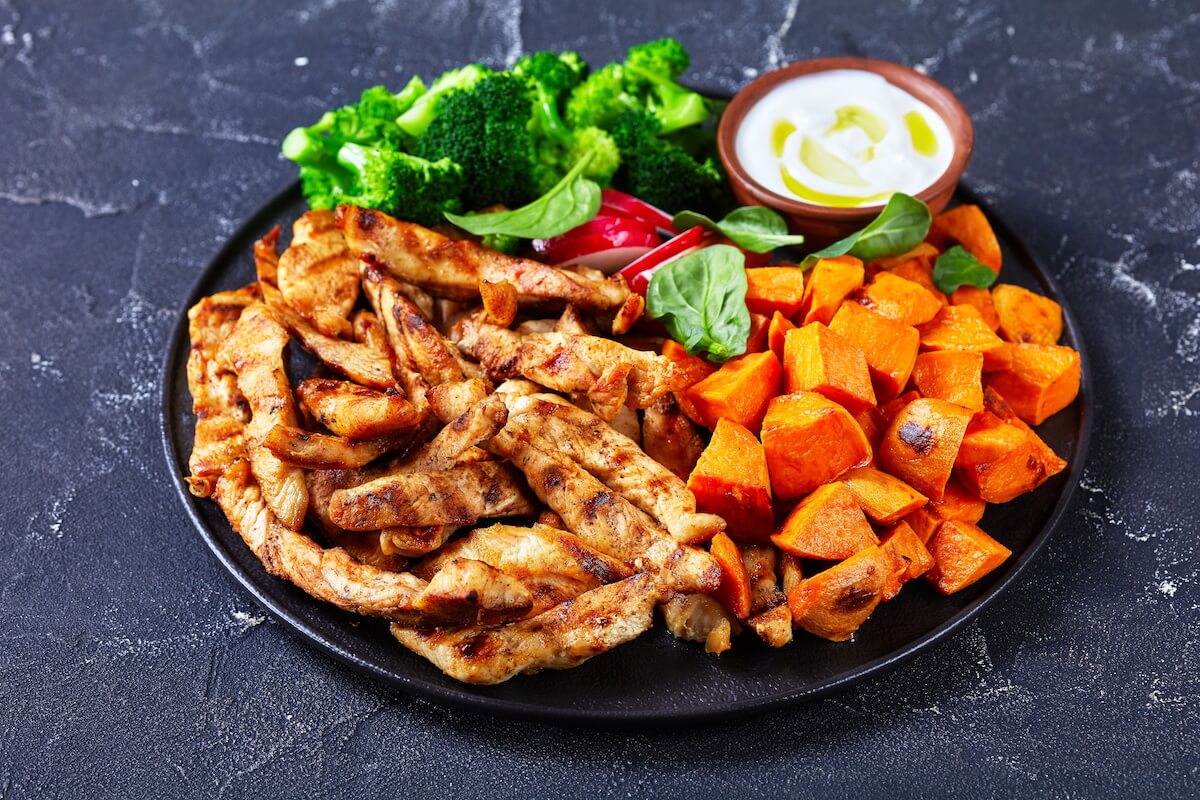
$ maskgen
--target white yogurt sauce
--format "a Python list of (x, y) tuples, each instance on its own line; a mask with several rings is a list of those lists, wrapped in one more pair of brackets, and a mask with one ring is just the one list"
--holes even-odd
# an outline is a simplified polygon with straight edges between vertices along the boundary
[(861, 70), (833, 70), (790, 79), (772, 88), (749, 109), (736, 134), (736, 155), (752, 179), (777, 194), (820, 205), (848, 207), (883, 204), (893, 192), (916, 194), (934, 182), (949, 167), (955, 148), (948, 125), (930, 106), (875, 73)]

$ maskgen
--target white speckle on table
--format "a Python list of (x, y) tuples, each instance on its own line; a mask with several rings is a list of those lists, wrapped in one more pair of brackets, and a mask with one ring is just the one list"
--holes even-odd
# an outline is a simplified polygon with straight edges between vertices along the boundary
[(1174, 580), (1168, 579), (1158, 583), (1158, 591), (1168, 597), (1174, 597), (1178, 589), (1178, 585)]
[(785, 54), (783, 46), (783, 40), (787, 35), (793, 24), (798, 10), (799, 0), (789, 0), (784, 12), (783, 18), (780, 24), (766, 39), (766, 66), (768, 70), (778, 68), (785, 59)]
[(35, 373), (41, 375), (59, 379), (63, 378), (63, 374), (61, 370), (55, 366), (55, 362), (52, 358), (33, 352), (31, 355), (31, 367)]
[(300, 56), (295, 58), (293, 62), (295, 66), (300, 67), (306, 67), (309, 63), (309, 59), (304, 56)]

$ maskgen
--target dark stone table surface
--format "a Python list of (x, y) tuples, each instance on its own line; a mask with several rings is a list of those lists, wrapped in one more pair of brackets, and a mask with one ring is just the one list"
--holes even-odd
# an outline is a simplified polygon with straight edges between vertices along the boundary
[[(0, 0), (0, 398), (5, 456), (0, 459), (0, 714), (0, 798), (323, 797), (395, 796), (632, 797), (1185, 797), (1200, 793), (1200, 572), (1197, 560), (1200, 403), (1200, 7), (1184, 0), (1081, 2), (699, 2), (468, 2)], [(169, 482), (159, 440), (157, 384), (170, 328), (192, 279), (242, 218), (292, 180), (292, 168), (276, 156), (280, 134), (377, 81), (396, 83), (474, 59), (502, 66), (529, 48), (575, 48), (597, 62), (665, 32), (681, 37), (694, 53), (693, 80), (730, 91), (772, 66), (817, 55), (862, 54), (915, 65), (955, 89), (976, 120), (978, 147), (967, 178), (1029, 238), (1073, 301), (1094, 363), (1096, 424), (1089, 463), (1071, 509), (1044, 552), (1011, 591), (953, 639), (889, 674), (827, 700), (735, 724), (666, 732), (570, 730), (478, 716), (418, 701), (349, 672), (288, 635), (236, 587), (191, 528)]]

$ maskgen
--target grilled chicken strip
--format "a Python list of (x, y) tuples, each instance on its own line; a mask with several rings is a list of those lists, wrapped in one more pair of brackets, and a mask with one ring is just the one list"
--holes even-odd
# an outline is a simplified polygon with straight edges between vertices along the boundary
[(490, 625), (525, 617), (534, 606), (533, 594), (519, 580), (483, 562), (467, 558), (455, 558), (445, 563), (442, 569), (432, 576), (419, 601), (419, 607), (430, 616), (436, 618), (464, 618), (473, 613), (475, 617), (471, 624)]
[(280, 228), (277, 224), (264, 236), (255, 242), (253, 250), (257, 279), (260, 283), (264, 283), (275, 286), (277, 282), (279, 255), (277, 248), (278, 239), (280, 234)]
[(187, 480), (191, 493), (198, 497), (211, 496), (216, 480), (225, 468), (245, 454), (244, 426), (249, 420), (249, 410), (237, 386), (236, 375), (220, 364), (217, 358), (218, 349), (234, 329), (244, 309), (258, 300), (257, 289), (253, 285), (235, 291), (223, 292), (202, 299), (188, 311), (191, 347), (187, 364), (187, 380), (193, 400), (193, 410), (196, 420), (193, 448), (189, 460), (189, 476)]
[(379, 457), (389, 449), (386, 443), (379, 441), (354, 441), (344, 437), (313, 433), (300, 428), (281, 424), (270, 429), (261, 444), (284, 463), (310, 469), (354, 469), (364, 466)]
[(570, 456), (603, 483), (658, 520), (677, 541), (692, 544), (706, 541), (725, 529), (724, 520), (716, 515), (697, 513), (695, 497), (680, 478), (649, 456), (635, 443), (619, 433), (597, 416), (584, 411), (554, 395), (540, 394), (522, 397), (509, 397), (510, 420), (528, 422), (521, 432), (533, 446)]
[(639, 409), (648, 407), (665, 394), (682, 388), (683, 377), (672, 362), (655, 354), (633, 350), (609, 339), (584, 334), (534, 333), (524, 335), (484, 322), (477, 315), (461, 320), (456, 329), (459, 347), (480, 361), (493, 381), (522, 376), (553, 390), (565, 393), (585, 392), (601, 415), (611, 419), (623, 403)]
[(532, 594), (534, 601), (533, 613), (538, 613), (600, 586), (628, 577), (630, 573), (622, 563), (588, 547), (572, 534), (542, 525), (519, 527), (498, 524), (475, 530), (413, 566), (412, 573), (429, 581), (450, 562), (463, 558), (481, 561), (520, 581)]
[(665, 594), (652, 575), (642, 574), (618, 582), (599, 587), (533, 617), (498, 628), (418, 631), (394, 623), (391, 629), (395, 638), (415, 653), (426, 658), (451, 677), (468, 683), (486, 685), (501, 683), (518, 674), (575, 667), (594, 656), (635, 638), (649, 628), (653, 620), (653, 607)]
[(396, 390), (379, 391), (345, 381), (318, 379), (304, 380), (297, 388), (296, 393), (302, 405), (323, 425), (334, 433), (352, 439), (362, 440), (388, 437), (412, 430), (422, 422), (422, 415)]
[(787, 597), (778, 587), (776, 572), (776, 551), (771, 545), (745, 545), (742, 549), (742, 559), (749, 577), (751, 593), (751, 614), (746, 622), (764, 642), (773, 647), (781, 647), (792, 640), (791, 614), (786, 603)]
[(337, 210), (337, 221), (352, 251), (365, 261), (383, 266), (400, 280), (418, 285), (440, 296), (479, 303), (481, 282), (508, 283), (516, 289), (518, 302), (523, 306), (556, 303), (569, 303), (591, 311), (614, 311), (622, 306), (631, 293), (622, 278), (597, 279), (529, 260), (502, 254), (467, 240), (456, 241), (419, 225), (400, 221), (378, 211), (351, 206), (340, 206)]
[(720, 581), (720, 568), (707, 552), (677, 543), (645, 514), (620, 495), (610, 490), (569, 457), (537, 448), (524, 438), (529, 421), (511, 420), (486, 446), (489, 450), (508, 459), (523, 471), (535, 494), (562, 518), (567, 528), (588, 546), (622, 561), (632, 570), (661, 573), (670, 588), (688, 592), (713, 592)]
[(692, 422), (684, 415), (672, 393), (662, 397), (645, 411), (642, 426), (642, 446), (647, 455), (673, 473), (682, 480), (687, 481), (704, 448), (704, 444)]
[(349, 337), (352, 329), (348, 317), (359, 295), (358, 259), (351, 254), (335, 222), (333, 213), (328, 210), (310, 210), (297, 219), (293, 226), (293, 240), (278, 261), (276, 284), (285, 301), (323, 334), (333, 337)]
[(399, 572), (408, 567), (409, 559), (390, 552), (385, 552), (382, 539), (382, 532), (348, 532), (336, 526), (329, 515), (329, 501), (334, 491), (363, 482), (367, 476), (367, 470), (312, 470), (305, 475), (310, 497), (310, 510), (329, 545), (343, 548), (358, 561), (380, 569)]
[(261, 445), (275, 425), (297, 426), (299, 422), (294, 399), (284, 367), (284, 351), (289, 339), (286, 331), (266, 305), (256, 303), (245, 309), (231, 335), (221, 346), (219, 358), (236, 372), (238, 388), (250, 406), (251, 417), (246, 429), (251, 468), (268, 506), (285, 526), (297, 530), (303, 525), (308, 503), (308, 494), (302, 470), (286, 463)]
[(720, 654), (730, 649), (732, 636), (740, 632), (740, 626), (735, 617), (710, 595), (675, 593), (661, 608), (667, 627), (675, 637), (689, 641), (704, 642), (706, 652)]

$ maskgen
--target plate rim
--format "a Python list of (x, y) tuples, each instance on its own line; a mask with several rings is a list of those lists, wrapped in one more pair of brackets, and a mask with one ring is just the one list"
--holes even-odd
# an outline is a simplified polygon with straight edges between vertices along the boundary
[[(1065, 329), (1081, 358), (1081, 383), (1078, 398), (1080, 416), (1075, 432), (1075, 448), (1062, 490), (1045, 524), (992, 588), (927, 633), (889, 653), (813, 684), (750, 699), (696, 709), (647, 713), (549, 707), (472, 693), (465, 688), (441, 686), (413, 676), (393, 672), (358, 656), (280, 605), (258, 584), (259, 577), (246, 572), (200, 516), (198, 499), (190, 495), (180, 465), (187, 464), (187, 455), (176, 451), (171, 432), (176, 409), (172, 392), (172, 378), (188, 350), (188, 309), (197, 302), (214, 273), (235, 254), (237, 245), (299, 197), (299, 182), (294, 180), (245, 218), (199, 273), (189, 289), (171, 333), (158, 382), (160, 401), (158, 426), (163, 450), (174, 488), (193, 527), (224, 568), (257, 604), (302, 642), (348, 666), (413, 695), (466, 710), (559, 724), (619, 727), (637, 724), (707, 723), (751, 716), (820, 699), (882, 674), (938, 644), (964, 627), (1009, 589), (1041, 551), (1061, 521), (1082, 478), (1093, 430), (1092, 377), (1086, 345), (1077, 319), (1059, 285), (1024, 239), (976, 192), (960, 181), (954, 200), (977, 204), (1050, 296), (1062, 306)], [(536, 680), (536, 676), (517, 676), (518, 680)], [(268, 581), (281, 580), (267, 574)]]

